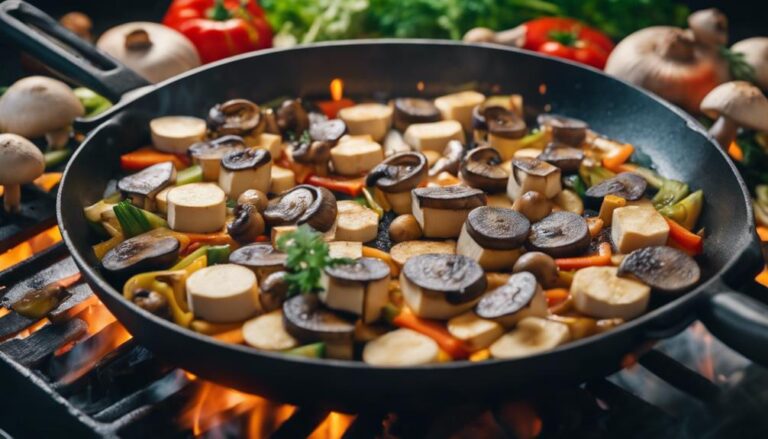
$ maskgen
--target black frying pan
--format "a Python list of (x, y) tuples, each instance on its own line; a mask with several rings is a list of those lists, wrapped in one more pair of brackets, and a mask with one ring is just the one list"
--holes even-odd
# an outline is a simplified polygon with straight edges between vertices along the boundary
[[(492, 396), (555, 383), (576, 383), (616, 371), (625, 355), (638, 351), (649, 341), (673, 335), (699, 317), (718, 336), (740, 352), (768, 365), (768, 306), (733, 290), (749, 283), (763, 264), (756, 236), (748, 194), (733, 165), (694, 119), (680, 110), (643, 91), (592, 69), (514, 49), (491, 46), (471, 46), (454, 42), (401, 40), (344, 42), (248, 54), (202, 68), (160, 84), (147, 93), (117, 105), (88, 136), (67, 167), (59, 192), (58, 217), (65, 242), (97, 295), (138, 340), (158, 354), (199, 375), (241, 389), (292, 403), (325, 403), (334, 407), (387, 406), (410, 407)], [(631, 143), (650, 156), (663, 175), (679, 179), (704, 190), (706, 202), (701, 222), (708, 232), (702, 264), (704, 277), (699, 287), (608, 333), (577, 341), (543, 354), (517, 360), (450, 363), (410, 368), (377, 368), (358, 362), (293, 358), (217, 341), (151, 315), (127, 301), (102, 276), (90, 246), (94, 242), (81, 208), (100, 199), (109, 180), (119, 172), (119, 155), (149, 143), (148, 120), (158, 115), (179, 114), (203, 116), (214, 103), (238, 97), (261, 102), (280, 96), (324, 96), (331, 78), (342, 77), (349, 95), (370, 96), (373, 91), (394, 95), (417, 95), (416, 84), (423, 80), (427, 96), (440, 93), (455, 85), (477, 80), (479, 89), (523, 93), (527, 105), (585, 119), (596, 131)], [(1, 30), (52, 66), (107, 95), (116, 96), (142, 82), (125, 69), (83, 68), (83, 58), (57, 58), (50, 40), (29, 37), (52, 27), (36, 11), (14, 1), (0, 5)], [(103, 66), (118, 65), (87, 47), (75, 48)], [(35, 22), (36, 32), (24, 27), (19, 20)]]

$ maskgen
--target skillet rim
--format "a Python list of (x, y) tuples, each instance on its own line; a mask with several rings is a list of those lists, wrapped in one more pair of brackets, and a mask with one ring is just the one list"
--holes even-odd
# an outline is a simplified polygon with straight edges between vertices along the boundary
[[(338, 370), (364, 370), (379, 373), (423, 373), (437, 369), (444, 370), (464, 370), (468, 368), (492, 368), (504, 363), (534, 361), (580, 349), (585, 346), (615, 337), (641, 326), (652, 326), (653, 322), (675, 309), (699, 299), (715, 286), (724, 284), (723, 277), (739, 263), (747, 249), (756, 243), (754, 215), (748, 190), (734, 163), (698, 121), (685, 111), (652, 93), (621, 79), (608, 75), (600, 70), (571, 61), (517, 48), (491, 43), (470, 44), (451, 40), (416, 39), (362, 39), (335, 41), (301, 45), (289, 48), (274, 48), (243, 54), (201, 66), (154, 85), (130, 92), (106, 113), (81, 122), (99, 124), (86, 137), (68, 162), (62, 177), (57, 197), (56, 208), (57, 219), (64, 242), (79, 268), (84, 271), (89, 284), (96, 284), (94, 292), (114, 296), (135, 314), (175, 332), (177, 336), (189, 337), (212, 348), (237, 350), (239, 355), (253, 355), (273, 361), (298, 363), (303, 366), (326, 367)], [(463, 47), (511, 52), (522, 56), (541, 59), (548, 63), (561, 64), (589, 71), (605, 80), (615, 81), (640, 93), (670, 111), (687, 124), (686, 128), (703, 137), (724, 159), (741, 192), (741, 201), (745, 204), (747, 216), (745, 225), (753, 237), (746, 245), (736, 250), (731, 258), (711, 275), (710, 279), (688, 292), (610, 331), (570, 342), (553, 349), (532, 356), (512, 359), (490, 359), (480, 362), (464, 360), (408, 367), (380, 367), (357, 361), (288, 356), (278, 352), (262, 351), (243, 345), (222, 342), (213, 337), (196, 332), (154, 315), (128, 301), (104, 279), (98, 269), (87, 262), (69, 236), (62, 208), (62, 196), (71, 168), (85, 148), (101, 131), (111, 124), (118, 124), (118, 119), (124, 110), (134, 102), (172, 83), (184, 80), (198, 73), (242, 60), (286, 52), (298, 52), (320, 48), (347, 46), (368, 46), (372, 45), (425, 45)], [(636, 346), (627, 346), (627, 352), (632, 352)]]

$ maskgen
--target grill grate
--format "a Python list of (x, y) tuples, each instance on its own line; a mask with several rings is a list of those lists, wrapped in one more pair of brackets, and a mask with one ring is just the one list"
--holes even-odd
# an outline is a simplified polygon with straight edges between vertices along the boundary
[[(85, 315), (89, 306), (101, 305), (84, 282), (80, 281), (68, 288), (69, 296), (42, 321), (26, 318), (11, 310), (0, 318), (0, 374), (3, 378), (3, 394), (16, 396), (0, 398), (0, 425), (10, 434), (22, 436), (46, 436), (65, 432), (74, 437), (191, 437), (194, 431), (179, 422), (180, 416), (207, 384), (158, 359), (148, 350), (131, 339), (114, 347), (110, 342), (125, 332), (118, 322), (108, 323), (97, 331), (86, 322)], [(493, 402), (489, 406), (469, 405), (410, 413), (359, 413), (345, 431), (337, 433), (346, 438), (371, 437), (528, 437), (535, 433), (542, 437), (560, 437), (567, 435), (582, 437), (678, 437), (680, 418), (626, 390), (612, 377), (518, 401)], [(77, 270), (63, 244), (59, 243), (0, 274), (2, 304), (7, 308), (26, 292), (75, 274)], [(706, 378), (659, 350), (654, 349), (640, 358), (638, 368), (642, 368), (709, 407), (724, 407), (725, 392)], [(268, 418), (279, 404), (267, 402), (257, 408), (265, 418), (260, 431), (276, 438), (308, 437), (330, 415), (323, 407), (299, 407), (283, 422)], [(239, 437), (249, 430), (255, 408), (241, 404), (227, 409), (210, 419), (200, 419), (196, 429), (205, 437)]]

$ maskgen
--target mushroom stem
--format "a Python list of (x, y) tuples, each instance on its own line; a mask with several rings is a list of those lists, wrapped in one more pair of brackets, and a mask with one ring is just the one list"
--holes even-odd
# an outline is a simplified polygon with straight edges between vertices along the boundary
[(70, 125), (62, 128), (48, 132), (45, 136), (49, 147), (53, 149), (63, 149), (67, 144), (69, 140), (71, 128)]
[(718, 143), (723, 149), (727, 150), (730, 144), (737, 136), (739, 125), (729, 117), (721, 115), (711, 127), (708, 132), (712, 136), (716, 139)]
[(20, 208), (20, 199), (21, 195), (20, 190), (20, 184), (5, 184), (4, 187), (4, 208), (6, 212), (10, 213), (14, 213), (19, 212)]

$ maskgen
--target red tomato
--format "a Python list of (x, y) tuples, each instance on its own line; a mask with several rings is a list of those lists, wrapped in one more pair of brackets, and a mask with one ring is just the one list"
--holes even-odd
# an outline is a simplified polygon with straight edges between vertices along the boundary
[(590, 27), (575, 19), (554, 17), (545, 17), (525, 22), (526, 36), (524, 48), (549, 55), (572, 60), (598, 68), (603, 69), (607, 60), (608, 56), (613, 49), (614, 45), (610, 38), (598, 30)]

